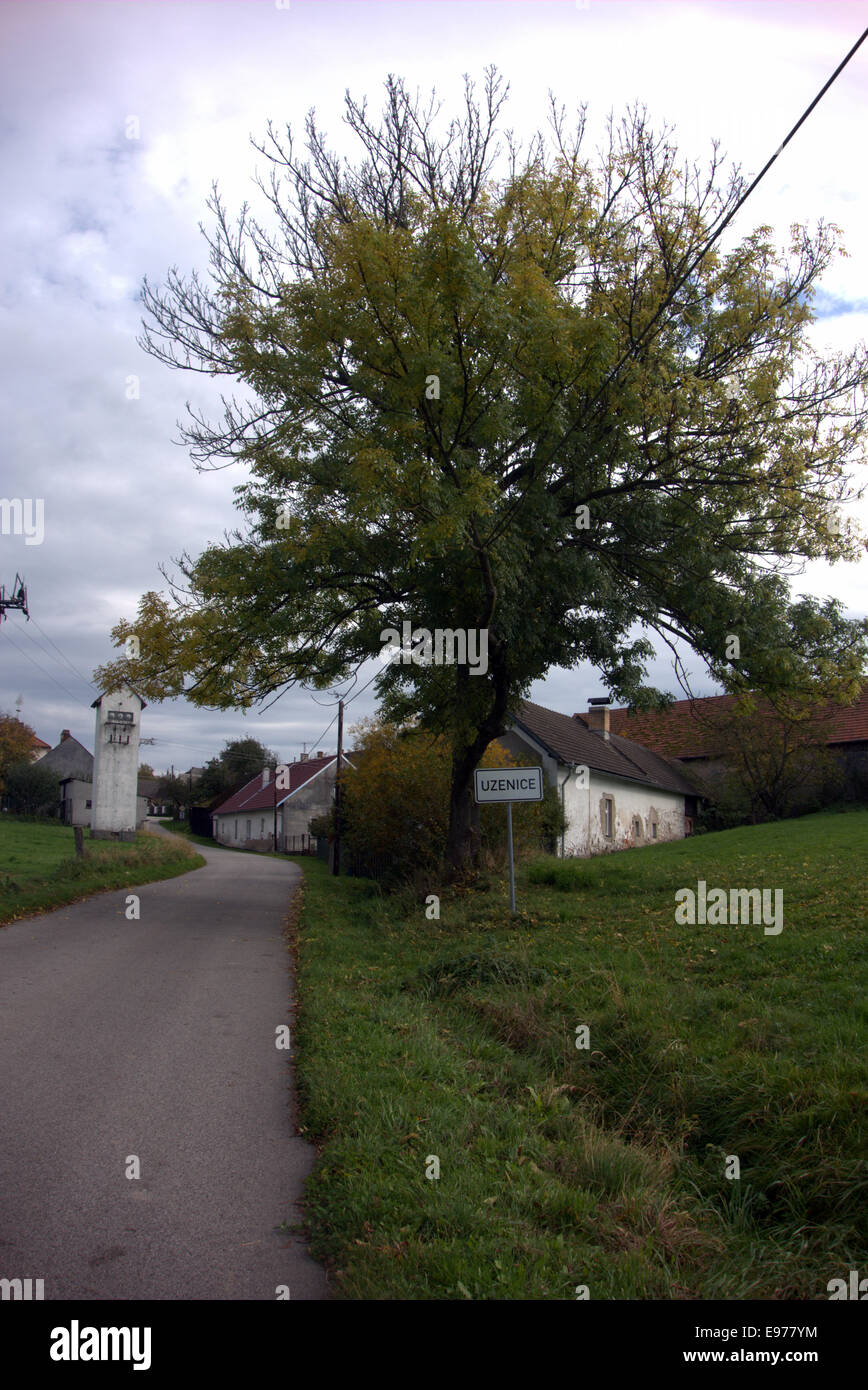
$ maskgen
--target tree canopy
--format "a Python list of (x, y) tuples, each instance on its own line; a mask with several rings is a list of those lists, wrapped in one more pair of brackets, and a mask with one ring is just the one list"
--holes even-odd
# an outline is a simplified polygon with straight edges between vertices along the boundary
[(277, 755), (251, 736), (241, 739), (227, 741), (221, 753), (217, 758), (209, 759), (193, 788), (194, 800), (200, 802), (211, 799), (224, 794), (228, 796), (234, 789), (259, 773), (265, 768), (274, 768), (278, 762)]
[(248, 475), (236, 491), (244, 525), (196, 558), (183, 554), (167, 591), (144, 594), (136, 618), (115, 628), (117, 644), (136, 633), (142, 653), (96, 673), (103, 682), (126, 678), (152, 700), (182, 694), (199, 705), (243, 708), (294, 685), (329, 688), (381, 651), (388, 627), (487, 633), (487, 668), (387, 661), (377, 682), (384, 717), (399, 724), (415, 718), (451, 746), (450, 855), (455, 865), (473, 848), (469, 793), (473, 769), (531, 683), (552, 667), (593, 662), (613, 697), (640, 705), (660, 697), (644, 682), (652, 635), (688, 643), (727, 690), (810, 690), (853, 699), (864, 664), (868, 624), (848, 621), (835, 601), (791, 600), (788, 578), (807, 558), (857, 558), (863, 543), (837, 510), (851, 496), (851, 469), (864, 461), (866, 350), (818, 355), (808, 336), (817, 281), (841, 248), (837, 227), (794, 227), (784, 249), (760, 226), (729, 246), (714, 240), (747, 186), (713, 146), (706, 166), (681, 160), (670, 129), (655, 130), (638, 107), (610, 123), (602, 149), (587, 153), (583, 109), (573, 125), (553, 101), (547, 129), (522, 149), (499, 127), (508, 88), (490, 69), (480, 98), (468, 81), (462, 111), (441, 133), (435, 99), (426, 107), (392, 76), (380, 122), (348, 94), (345, 119), (361, 146), (356, 163), (333, 155), (311, 113), (304, 155), (272, 126), (257, 148), (269, 164), (261, 219), (245, 207), (234, 222), (214, 188), (210, 281), (171, 270), (163, 288), (144, 287), (146, 350), (170, 365), (237, 380), (246, 398), (227, 397), (220, 423), (193, 414), (183, 434), (199, 467), (241, 461)]
[(5, 789), (5, 776), (8, 769), (14, 764), (30, 760), (35, 745), (36, 735), (34, 730), (25, 724), (18, 717), (3, 712), (0, 716), (0, 793)]
[(27, 759), (10, 764), (5, 771), (5, 791), (10, 811), (26, 815), (56, 814), (60, 797), (60, 778), (54, 770)]

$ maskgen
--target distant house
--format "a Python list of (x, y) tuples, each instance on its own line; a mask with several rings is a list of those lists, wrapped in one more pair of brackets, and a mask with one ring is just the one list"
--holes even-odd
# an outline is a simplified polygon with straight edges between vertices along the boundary
[(35, 762), (41, 760), (50, 749), (50, 744), (34, 735), (31, 741), (31, 761)]
[(40, 766), (55, 773), (60, 781), (60, 817), (67, 825), (90, 826), (92, 802), (93, 756), (78, 740), (72, 737), (68, 728), (61, 731), (59, 743), (40, 758)]
[(692, 831), (698, 800), (695, 788), (678, 769), (664, 757), (611, 731), (609, 708), (604, 705), (591, 705), (586, 716), (567, 716), (525, 700), (504, 735), (497, 741), (515, 757), (527, 762), (529, 755), (542, 766), (545, 780), (558, 791), (567, 823), (558, 847), (559, 855), (583, 857), (666, 840), (680, 839)]
[[(55, 772), (60, 781), (60, 817), (66, 824), (90, 827), (92, 814), (94, 757), (66, 728), (61, 733), (59, 743), (40, 758), (40, 766)], [(148, 813), (147, 802), (140, 794), (137, 801), (137, 824), (143, 823)]]
[(167, 816), (172, 814), (172, 806), (159, 797), (160, 780), (156, 778), (141, 777), (137, 778), (137, 790), (138, 796), (147, 802), (147, 814), (151, 816)]
[[(213, 837), (219, 843), (256, 851), (270, 851), (274, 846), (274, 830), (275, 812), (277, 823), (277, 850), (288, 852), (306, 849), (310, 843), (310, 821), (328, 812), (333, 804), (337, 757), (318, 752), (316, 757), (303, 757), (287, 765), (285, 777), (275, 779), (268, 769), (254, 777), (214, 809), (211, 816)], [(288, 780), (288, 787), (276, 785), (275, 781)], [(345, 753), (343, 760), (353, 766)]]

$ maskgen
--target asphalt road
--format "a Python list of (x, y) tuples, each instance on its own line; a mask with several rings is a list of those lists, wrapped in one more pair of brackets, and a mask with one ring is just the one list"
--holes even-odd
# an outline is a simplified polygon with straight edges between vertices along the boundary
[[(290, 1053), (275, 1046), (275, 1029), (290, 1022), (291, 980), (282, 926), (300, 870), (292, 864), (265, 857), (202, 847), (207, 866), (167, 881), (106, 894), (0, 930), (0, 1277), (45, 1279), (45, 1299), (275, 1299), (278, 1286), (288, 1286), (291, 1300), (328, 1298), (327, 1278), (297, 1237), (278, 1229), (299, 1219), (298, 1201), (315, 1152), (296, 1132)], [(140, 921), (125, 919), (125, 899), (130, 892), (140, 896)], [(125, 1176), (132, 1155), (141, 1163), (139, 1179)]]

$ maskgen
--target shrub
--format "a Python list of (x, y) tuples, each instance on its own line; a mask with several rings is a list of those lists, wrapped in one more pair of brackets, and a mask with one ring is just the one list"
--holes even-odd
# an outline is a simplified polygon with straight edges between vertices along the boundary
[(7, 768), (5, 774), (5, 790), (10, 809), (13, 813), (27, 815), (56, 813), (60, 794), (60, 782), (56, 773), (28, 760), (14, 763)]

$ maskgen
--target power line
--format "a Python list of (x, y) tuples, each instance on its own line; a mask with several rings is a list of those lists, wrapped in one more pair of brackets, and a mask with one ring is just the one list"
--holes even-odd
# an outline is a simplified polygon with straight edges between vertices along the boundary
[[(23, 635), (35, 645), (40, 653), (45, 656), (56, 665), (61, 666), (56, 657), (34, 638), (27, 628), (23, 628), (21, 631)], [(85, 681), (76, 671), (77, 678), (81, 680), (86, 684), (90, 685), (91, 683)], [(67, 671), (63, 671), (64, 676)]]
[(706, 244), (699, 252), (681, 278), (658, 308), (646, 327), (604, 380), (596, 395), (583, 415), (582, 420), (597, 403), (606, 388), (644, 340), (683, 286), (718, 240), (726, 228), (743, 206), (805, 121), (861, 46), (868, 35), (868, 28), (866, 28), (793, 127), (780, 145), (735, 204)]
[(30, 616), (31, 620), (37, 628), (75, 674), (83, 681), (93, 689), (97, 689), (97, 687), (91, 679), (83, 676), (63, 652), (44, 630), (32, 614)]
[(6, 640), (10, 641), (14, 648), (26, 659), (39, 669), (56, 685), (64, 692), (66, 696), (76, 704), (86, 708), (87, 707), (80, 697), (74, 695), (64, 686), (54, 678), (52, 674), (33, 658), (29, 654), (25, 649), (20, 648), (7, 632), (4, 635)]
[(372, 683), (383, 673), (377, 670), (368, 682), (358, 691), (353, 695), (344, 701), (345, 706), (350, 703), (356, 698), (367, 690)]

